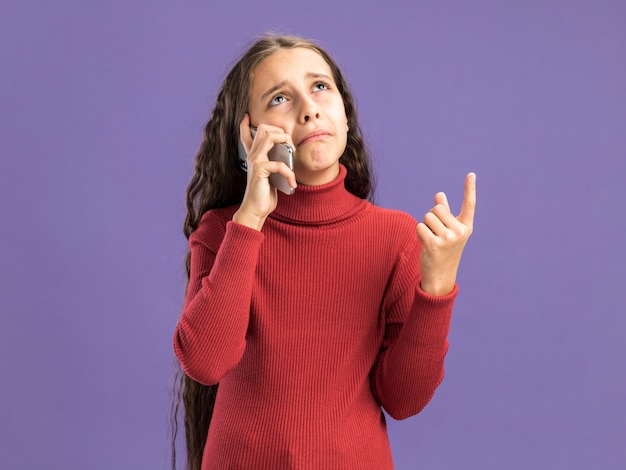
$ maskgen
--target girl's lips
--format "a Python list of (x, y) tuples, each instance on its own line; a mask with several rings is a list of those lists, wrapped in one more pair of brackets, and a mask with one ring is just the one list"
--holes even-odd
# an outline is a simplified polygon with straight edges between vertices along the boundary
[(332, 135), (328, 132), (323, 130), (317, 130), (312, 132), (307, 135), (298, 143), (298, 147), (306, 143), (308, 143), (314, 141), (323, 139)]

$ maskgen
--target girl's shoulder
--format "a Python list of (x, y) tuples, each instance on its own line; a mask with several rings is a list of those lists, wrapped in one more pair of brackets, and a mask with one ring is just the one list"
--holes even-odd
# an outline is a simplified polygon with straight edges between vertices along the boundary
[(385, 208), (371, 204), (366, 210), (365, 224), (362, 228), (363, 231), (368, 233), (378, 242), (388, 245), (389, 249), (403, 250), (408, 246), (412, 246), (419, 243), (416, 229), (418, 223), (413, 216), (400, 210)]
[(400, 228), (408, 228), (415, 229), (417, 222), (414, 217), (407, 213), (399, 210), (381, 207), (370, 203), (368, 209), (369, 216), (374, 222)]
[(225, 233), (227, 224), (232, 218), (234, 214), (237, 210), (239, 206), (230, 206), (228, 207), (211, 209), (204, 213), (196, 230), (190, 235), (190, 241), (196, 241), (207, 242), (213, 240), (221, 241)]

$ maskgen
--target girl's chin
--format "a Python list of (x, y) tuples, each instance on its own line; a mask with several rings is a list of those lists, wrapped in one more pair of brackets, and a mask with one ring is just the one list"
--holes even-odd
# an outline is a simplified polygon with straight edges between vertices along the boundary
[(297, 182), (306, 185), (318, 185), (325, 184), (334, 180), (339, 173), (339, 163), (337, 159), (335, 161), (325, 164), (318, 162), (314, 165), (295, 166), (295, 171)]

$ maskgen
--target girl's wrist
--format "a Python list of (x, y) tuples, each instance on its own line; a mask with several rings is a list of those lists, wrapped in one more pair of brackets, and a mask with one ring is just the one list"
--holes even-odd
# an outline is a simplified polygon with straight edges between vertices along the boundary
[(440, 278), (432, 280), (422, 279), (420, 286), (421, 290), (427, 294), (434, 296), (441, 296), (449, 294), (454, 289), (455, 285), (455, 278)]
[(260, 217), (249, 213), (244, 210), (239, 209), (233, 216), (232, 221), (241, 225), (246, 226), (255, 230), (261, 231), (265, 221), (266, 217)]

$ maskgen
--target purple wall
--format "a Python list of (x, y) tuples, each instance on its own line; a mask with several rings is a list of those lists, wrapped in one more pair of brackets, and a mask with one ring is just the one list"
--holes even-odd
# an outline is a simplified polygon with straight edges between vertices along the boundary
[(357, 97), (362, 122), (377, 159), (380, 205), (402, 209), (419, 218), (430, 208), (434, 192), (445, 189), (458, 211), (465, 172), (478, 172), (479, 203), (475, 233), (467, 249), (459, 280), (461, 291), (453, 323), (446, 379), (423, 414), (403, 422), (389, 422), (397, 469), (622, 469), (626, 464), (626, 366), (626, 248), (626, 4), (622, 1), (522, 1), (284, 2), (132, 1), (89, 2), (4, 0), (0, 9), (0, 375), (0, 468), (15, 469), (166, 469), (167, 452), (166, 417), (173, 368), (172, 333), (183, 301), (185, 241), (181, 233), (183, 199), (200, 133), (229, 62), (255, 34), (270, 30), (301, 34), (322, 41), (343, 67)]

